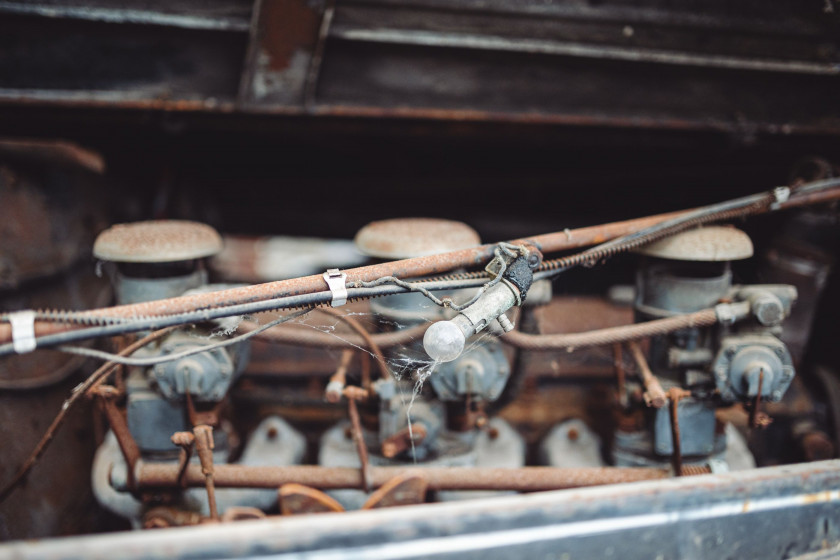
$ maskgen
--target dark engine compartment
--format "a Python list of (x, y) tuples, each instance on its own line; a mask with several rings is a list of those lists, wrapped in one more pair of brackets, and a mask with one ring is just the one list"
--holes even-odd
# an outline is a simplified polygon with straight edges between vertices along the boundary
[[(157, 298), (128, 295), (119, 283), (202, 276), (192, 288), (208, 283), (257, 284), (418, 256), (404, 246), (388, 257), (350, 242), (370, 222), (417, 216), (463, 222), (486, 244), (688, 209), (788, 186), (794, 198), (801, 186), (838, 177), (840, 134), (837, 2), (593, 2), (234, 0), (123, 1), (0, 2), (0, 313), (31, 309), (89, 310)], [(328, 551), (364, 554), (354, 547), (389, 542), (386, 556), (431, 556), (418, 539), (441, 539), (442, 555), (457, 555), (459, 530), (474, 539), (461, 550), (481, 556), (537, 553), (603, 556), (626, 545), (628, 557), (667, 555), (788, 557), (837, 546), (837, 451), (840, 444), (840, 360), (835, 348), (840, 282), (835, 264), (840, 238), (836, 200), (724, 221), (748, 235), (752, 255), (704, 260), (627, 252), (565, 271), (509, 317), (523, 335), (566, 334), (636, 324), (719, 305), (753, 304), (743, 323), (698, 327), (639, 339), (644, 356), (679, 413), (683, 431), (670, 440), (669, 405), (645, 405), (649, 389), (631, 344), (541, 350), (506, 343), (500, 330), (467, 336), (474, 363), (437, 371), (456, 385), (435, 384), (421, 333), (384, 348), (381, 360), (370, 347), (257, 338), (230, 353), (230, 377), (220, 395), (177, 386), (182, 373), (126, 366), (111, 379), (116, 396), (80, 399), (29, 475), (0, 504), (0, 555), (52, 556), (108, 553), (103, 533), (221, 522), (217, 538), (247, 545), (201, 545), (201, 534), (188, 532), (174, 554), (229, 557)], [(237, 498), (223, 477), (232, 465), (353, 467), (360, 439), (378, 468), (442, 469), (522, 467), (607, 469), (551, 486), (551, 473), (534, 474), (534, 486), (506, 479), (484, 486), (409, 478), (406, 503), (439, 502), (394, 517), (394, 526), (359, 521), (314, 522), (307, 543), (295, 542), (297, 515), (339, 505), (349, 518), (374, 493), (334, 481), (325, 470), (302, 490), (259, 481), (263, 497)], [(544, 523), (534, 510), (566, 507), (569, 515), (630, 519), (648, 502), (679, 511), (702, 500), (702, 476), (725, 484), (714, 464), (734, 437), (753, 465), (707, 498), (734, 501), (744, 493), (806, 501), (772, 511), (789, 526), (791, 537), (756, 512), (745, 521), (705, 513), (678, 519), (686, 528), (656, 544), (636, 543), (614, 524), (601, 544), (578, 541), (574, 529), (535, 549), (524, 535)], [(0, 484), (12, 480), (74, 388), (101, 364), (93, 358), (40, 349), (33, 353), (0, 357)], [(179, 449), (168, 438), (209, 421), (215, 430), (218, 500), (235, 511), (208, 512), (204, 484), (138, 486), (127, 468), (122, 486), (113, 468), (100, 477), (119, 499), (97, 492), (96, 449), (115, 449), (114, 409), (140, 446), (141, 463), (178, 465)], [(188, 220), (209, 225), (221, 234), (225, 248), (219, 255), (131, 263), (95, 254), (94, 241), (112, 226), (150, 220)], [(292, 330), (354, 341), (362, 330), (382, 338), (457, 315), (418, 299), (390, 295), (296, 317)], [(756, 384), (729, 398), (714, 377), (721, 366), (733, 377), (739, 351), (774, 368), (773, 391)], [(713, 305), (698, 306), (677, 295), (667, 306), (645, 279), (661, 268), (673, 283), (655, 289), (674, 295), (689, 278)], [(797, 295), (771, 290), (785, 320), (763, 322), (749, 288), (793, 285)], [(703, 469), (695, 476), (627, 479), (627, 485), (564, 491), (622, 481), (617, 469)], [(433, 228), (406, 233), (444, 252), (464, 248)], [(117, 353), (145, 332), (86, 341), (83, 346)], [(180, 331), (188, 340), (163, 339), (175, 349), (220, 328), (196, 322)], [(328, 395), (337, 367), (365, 398)], [(470, 367), (499, 373), (502, 384), (473, 387)], [(116, 556), (153, 556), (163, 550), (117, 535), (134, 543)], [(486, 491), (488, 520), (458, 498)], [(634, 485), (659, 483), (675, 491), (637, 497)], [(514, 489), (535, 500), (503, 505)], [(462, 526), (432, 527), (438, 519), (465, 519)], [(65, 546), (47, 537), (89, 535)], [(375, 390), (379, 367), (395, 376)], [(406, 435), (413, 414), (423, 436)], [(349, 420), (358, 405), (358, 438)], [(206, 340), (240, 335), (224, 329)], [(277, 313), (252, 316), (262, 325)], [(620, 435), (645, 433), (646, 443)], [(283, 537), (264, 534), (272, 522)], [(686, 544), (695, 532), (705, 545)], [(487, 258), (465, 272), (483, 271)], [(22, 539), (45, 539), (43, 549)], [(727, 278), (717, 293), (710, 281)]]

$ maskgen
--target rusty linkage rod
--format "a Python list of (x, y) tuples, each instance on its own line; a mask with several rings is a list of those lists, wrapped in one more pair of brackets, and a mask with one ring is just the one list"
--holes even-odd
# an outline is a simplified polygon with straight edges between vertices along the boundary
[[(291, 296), (309, 295), (325, 291), (325, 283), (321, 274), (220, 291), (100, 309), (74, 314), (76, 318), (120, 320), (131, 321), (146, 317), (161, 317), (240, 305)], [(533, 246), (547, 254), (590, 245), (627, 236), (639, 236), (646, 230), (684, 218), (702, 224), (702, 218), (693, 218), (707, 209), (722, 208), (721, 204), (706, 207), (664, 214), (631, 220), (541, 235), (512, 241), (512, 244)], [(477, 268), (493, 257), (496, 244), (487, 244), (478, 247), (434, 255), (382, 263), (346, 270), (348, 286), (374, 281), (383, 277), (416, 278), (444, 273), (460, 268)], [(720, 220), (840, 199), (840, 180), (832, 179), (798, 187), (787, 199), (776, 191), (764, 193), (730, 202), (728, 207), (733, 209), (708, 215), (712, 219)], [(51, 322), (40, 319), (35, 322), (35, 336), (39, 337), (78, 329), (83, 327), (66, 319), (62, 322), (60, 313)], [(11, 341), (11, 325), (0, 322), (0, 344)], [(541, 267), (550, 270), (558, 266), (547, 260)], [(580, 259), (563, 259), (562, 263), (579, 263)], [(611, 254), (615, 247), (605, 248), (605, 254)], [(588, 252), (581, 255), (587, 263)]]
[[(338, 335), (331, 333), (326, 333), (290, 322), (286, 327), (267, 330), (255, 336), (254, 339), (268, 342), (300, 346), (321, 347), (337, 347), (356, 346), (373, 351), (371, 342), (375, 344), (381, 349), (389, 348), (406, 344), (416, 340), (422, 340), (423, 336), (431, 323), (425, 323), (416, 326), (385, 333), (369, 334), (370, 340), (355, 333), (342, 333)], [(250, 321), (243, 321), (238, 328), (239, 332), (249, 332), (258, 326)]]
[(129, 467), (129, 475), (131, 476), (133, 472), (133, 466), (137, 464), (141, 457), (141, 452), (128, 427), (126, 417), (117, 405), (116, 400), (122, 395), (115, 387), (106, 385), (96, 388), (95, 395), (106, 416), (127, 464)]
[[(365, 341), (365, 347), (369, 349), (374, 355), (382, 377), (384, 379), (390, 379), (392, 375), (389, 369), (383, 353), (377, 342), (364, 326), (351, 316), (341, 311), (331, 308), (319, 308), (317, 311), (333, 316), (344, 322), (358, 334)], [(370, 387), (364, 387), (366, 390)]]
[[(605, 467), (583, 468), (525, 467), (518, 468), (438, 467), (374, 467), (369, 468), (372, 486), (377, 489), (397, 476), (416, 475), (429, 482), (429, 490), (504, 490), (528, 492), (543, 491), (661, 479), (671, 477), (671, 469)], [(287, 483), (294, 483), (320, 489), (358, 489), (363, 487), (364, 481), (360, 469), (347, 467), (296, 466), (249, 466), (220, 464), (215, 467), (214, 484), (220, 488), (278, 488)], [(138, 490), (151, 489), (180, 488), (178, 465), (173, 463), (149, 463), (142, 461), (136, 466), (135, 479)], [(184, 476), (185, 483), (191, 487), (204, 487), (206, 478), (198, 465), (190, 464)], [(694, 470), (692, 474), (710, 473), (710, 469), (702, 467)]]
[[(193, 432), (196, 452), (200, 461), (200, 467), (204, 477), (204, 483), (208, 499), (208, 504), (211, 518), (215, 520), (219, 520), (219, 517), (215, 495), (215, 466), (213, 460), (213, 453), (214, 443), (212, 426), (202, 424), (194, 427)], [(182, 486), (185, 482), (185, 473), (180, 465), (179, 468), (179, 482)]]
[[(63, 423), (67, 414), (83, 395), (92, 397), (109, 376), (120, 364), (112, 362), (107, 362), (90, 375), (87, 379), (76, 387), (69, 398), (64, 401), (61, 409), (30, 455), (20, 468), (13, 479), (0, 490), (0, 503), (2, 503), (27, 476), (44, 452)], [(119, 352), (119, 356), (129, 356), (138, 350), (158, 340), (172, 331), (175, 327), (168, 327), (154, 332), (131, 344)]]
[(651, 370), (647, 361), (639, 345), (634, 341), (630, 341), (628, 345), (639, 370), (645, 390), (644, 395), (645, 402), (649, 407), (660, 408), (664, 407), (668, 403), (668, 398), (659, 381)]
[[(551, 351), (561, 349), (571, 350), (630, 341), (660, 335), (687, 328), (711, 326), (718, 322), (718, 314), (714, 307), (692, 313), (648, 321), (646, 322), (607, 328), (580, 333), (546, 334), (539, 335), (523, 333), (519, 331), (511, 331), (499, 337), (502, 341), (521, 350), (540, 351)], [(732, 320), (744, 319), (749, 313), (749, 303), (730, 304), (729, 309), (732, 313)]]

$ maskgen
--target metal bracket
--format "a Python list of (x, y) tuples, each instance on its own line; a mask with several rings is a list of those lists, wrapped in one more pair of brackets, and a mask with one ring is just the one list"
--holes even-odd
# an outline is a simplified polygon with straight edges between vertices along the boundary
[(9, 321), (11, 325), (12, 333), (13, 347), (16, 353), (21, 354), (30, 352), (35, 350), (37, 343), (34, 330), (35, 312), (31, 310), (27, 310), (9, 314)]
[(790, 197), (791, 193), (791, 189), (786, 186), (780, 186), (773, 189), (773, 194), (775, 198), (775, 202), (771, 206), (771, 208), (775, 209), (779, 208), (781, 204), (787, 202)]
[(346, 282), (347, 274), (337, 269), (328, 269), (323, 275), (324, 278), (333, 296), (331, 303), (331, 307), (338, 307), (346, 304), (348, 294), (346, 286)]
[(719, 304), (715, 306), (715, 312), (718, 322), (725, 325), (730, 325), (735, 323), (736, 318), (731, 306), (728, 304)]

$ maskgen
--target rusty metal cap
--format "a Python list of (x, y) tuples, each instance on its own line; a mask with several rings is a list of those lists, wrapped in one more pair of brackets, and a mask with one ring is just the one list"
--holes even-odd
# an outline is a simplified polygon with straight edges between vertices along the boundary
[(748, 235), (742, 231), (733, 227), (721, 226), (708, 226), (682, 232), (640, 248), (637, 252), (649, 256), (674, 260), (716, 262), (740, 260), (753, 256), (753, 245)]
[(223, 245), (221, 236), (210, 226), (197, 222), (174, 220), (158, 220), (115, 225), (101, 233), (95, 241), (93, 252), (96, 258), (107, 261), (129, 263), (159, 263), (183, 261), (212, 256), (220, 252)]
[(372, 222), (361, 229), (355, 237), (355, 243), (359, 252), (372, 257), (386, 259), (403, 259), (435, 254), (474, 247), (481, 243), (478, 233), (466, 224), (457, 221), (429, 218), (403, 218)]

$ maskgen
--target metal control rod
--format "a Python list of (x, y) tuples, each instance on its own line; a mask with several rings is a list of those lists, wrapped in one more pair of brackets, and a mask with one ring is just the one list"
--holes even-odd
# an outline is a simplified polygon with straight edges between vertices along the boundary
[[(515, 468), (440, 467), (370, 467), (372, 487), (378, 488), (398, 476), (416, 475), (427, 481), (431, 490), (479, 490), (544, 491), (670, 478), (671, 470), (658, 468), (622, 468), (614, 467), (580, 468), (530, 467)], [(214, 484), (219, 488), (277, 488), (287, 483), (296, 483), (320, 489), (363, 488), (362, 474), (358, 468), (306, 466), (263, 466), (215, 465)], [(174, 463), (147, 463), (140, 461), (135, 470), (136, 489), (141, 489), (179, 487), (179, 466)], [(191, 464), (184, 475), (183, 481), (190, 487), (205, 487), (205, 477), (199, 465)], [(119, 490), (127, 490), (128, 486), (112, 473), (112, 482)], [(692, 474), (705, 474), (711, 472), (705, 467), (693, 467)]]
[[(198, 310), (237, 305), (282, 297), (313, 293), (326, 289), (322, 274), (212, 292), (93, 310), (87, 313), (91, 317), (109, 317), (131, 319), (148, 316), (174, 315)], [(474, 248), (427, 256), (383, 263), (346, 270), (348, 286), (358, 282), (371, 282), (383, 277), (414, 278), (444, 273), (459, 268), (472, 268), (482, 265), (493, 258), (496, 244), (486, 244)], [(698, 211), (692, 209), (589, 227), (552, 233), (511, 241), (514, 245), (533, 245), (545, 254), (592, 245), (638, 232), (644, 229)], [(797, 195), (795, 191), (789, 200), (767, 205), (754, 213), (778, 210), (836, 200), (840, 199), (840, 180), (835, 186), (832, 182), (830, 187)], [(36, 321), (33, 331), (36, 337), (81, 328), (77, 325)], [(0, 323), (0, 344), (11, 341), (11, 325)]]

